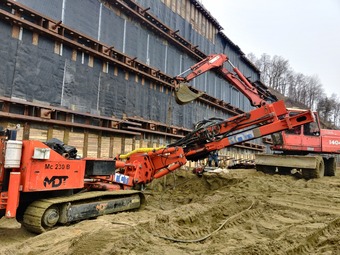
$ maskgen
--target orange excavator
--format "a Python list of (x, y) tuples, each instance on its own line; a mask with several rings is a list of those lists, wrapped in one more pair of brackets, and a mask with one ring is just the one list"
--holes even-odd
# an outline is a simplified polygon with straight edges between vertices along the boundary
[[(290, 174), (307, 179), (318, 178), (325, 176), (335, 176), (336, 173), (337, 157), (340, 153), (340, 130), (334, 130), (322, 129), (320, 126), (320, 121), (317, 112), (314, 112), (314, 117), (315, 121), (295, 128), (276, 133), (271, 134), (273, 144), (270, 148), (275, 152), (272, 154), (256, 154), (255, 161), (256, 170), (271, 174), (275, 173), (284, 174)], [(304, 110), (298, 109), (289, 109), (290, 116), (301, 113)]]
[[(297, 114), (290, 115), (283, 101), (271, 103), (266, 102), (267, 93), (262, 93), (245, 78), (237, 68), (233, 67), (234, 74), (223, 68), (222, 64), (229, 58), (220, 54), (211, 56), (192, 67), (193, 73), (185, 78), (179, 76), (174, 78), (175, 87), (178, 94), (182, 93), (180, 88), (182, 81), (186, 82), (211, 69), (218, 69), (230, 82), (247, 96), (253, 105), (258, 107), (251, 111), (226, 119), (213, 118), (209, 120), (200, 121), (193, 131), (178, 141), (160, 148), (141, 148), (124, 155), (117, 155), (115, 159), (78, 158), (74, 147), (67, 145), (56, 139), (52, 139), (46, 142), (27, 140), (20, 141), (16, 140), (16, 130), (4, 130), (0, 131), (0, 197), (0, 217), (15, 218), (20, 222), (30, 231), (37, 233), (41, 233), (57, 226), (112, 213), (140, 208), (144, 200), (143, 187), (154, 180), (174, 171), (184, 165), (190, 160), (194, 161), (205, 158), (210, 152), (250, 140), (285, 130), (290, 130), (294, 128), (314, 121), (314, 114), (310, 111), (303, 111)], [(189, 98), (184, 96), (178, 99), (181, 103)]]
[[(317, 112), (314, 112), (314, 121), (297, 127), (280, 132), (271, 132), (273, 144), (270, 148), (276, 153), (272, 154), (255, 154), (255, 160), (256, 170), (268, 173), (293, 174), (306, 179), (318, 178), (324, 176), (334, 176), (336, 171), (336, 159), (340, 152), (340, 130), (333, 130), (321, 129), (320, 122)], [(267, 105), (269, 101), (275, 102), (278, 99), (268, 91), (255, 86), (247, 80), (237, 68), (231, 63), (226, 55), (222, 54), (214, 54), (189, 68), (192, 72), (185, 77), (176, 77), (175, 81), (175, 85), (177, 93), (177, 100), (181, 104), (187, 103), (199, 97), (203, 93), (195, 93), (191, 91), (187, 83), (198, 76), (211, 69), (215, 70), (248, 98), (252, 106), (261, 107)], [(305, 111), (301, 109), (288, 109), (288, 115), (291, 116), (297, 115)], [(225, 62), (229, 63), (236, 75), (235, 75), (222, 66)]]

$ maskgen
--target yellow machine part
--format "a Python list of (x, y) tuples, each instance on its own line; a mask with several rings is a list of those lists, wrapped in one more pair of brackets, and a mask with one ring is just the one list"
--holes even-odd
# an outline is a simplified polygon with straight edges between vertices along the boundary
[(126, 159), (132, 155), (132, 154), (139, 153), (145, 153), (153, 151), (157, 151), (157, 150), (165, 148), (165, 146), (160, 146), (162, 147), (154, 148), (139, 148), (132, 151), (126, 154), (119, 155), (119, 159)]
[(184, 83), (179, 83), (177, 88), (175, 89), (175, 93), (176, 101), (178, 104), (183, 105), (189, 103), (194, 100), (198, 98), (204, 94), (204, 92), (202, 92), (196, 93), (189, 88), (188, 84)]

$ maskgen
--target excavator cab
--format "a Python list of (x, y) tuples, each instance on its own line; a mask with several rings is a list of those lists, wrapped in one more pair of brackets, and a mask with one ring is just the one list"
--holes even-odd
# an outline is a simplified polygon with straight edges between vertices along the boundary
[[(301, 153), (307, 154), (312, 151), (316, 152), (321, 151), (320, 126), (317, 113), (314, 111), (314, 121), (303, 125), (294, 127), (294, 128), (283, 131), (278, 133), (272, 134), (273, 145), (272, 149), (277, 151), (281, 151), (287, 154), (294, 152), (297, 150)], [(295, 109), (294, 110), (290, 109), (289, 116), (294, 116), (304, 111), (305, 110), (301, 110)]]

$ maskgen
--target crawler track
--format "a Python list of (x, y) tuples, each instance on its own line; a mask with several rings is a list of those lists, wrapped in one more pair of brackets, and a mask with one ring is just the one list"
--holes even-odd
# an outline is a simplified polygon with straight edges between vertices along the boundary
[(106, 214), (135, 209), (137, 209), (144, 203), (144, 197), (141, 192), (132, 190), (125, 190), (121, 191), (100, 191), (86, 192), (70, 196), (38, 200), (33, 202), (26, 210), (24, 215), (23, 224), (28, 231), (36, 233), (42, 233), (59, 225), (67, 224), (71, 222), (82, 220), (95, 217)]

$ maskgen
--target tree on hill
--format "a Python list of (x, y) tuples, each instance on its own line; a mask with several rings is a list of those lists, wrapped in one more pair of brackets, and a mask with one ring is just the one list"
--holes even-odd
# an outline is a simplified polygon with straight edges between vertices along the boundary
[(294, 101), (304, 105), (308, 108), (319, 112), (320, 117), (325, 122), (329, 123), (330, 125), (339, 127), (340, 123), (340, 102), (338, 97), (335, 93), (328, 97), (324, 91), (322, 83), (317, 75), (310, 76), (294, 71), (290, 66), (289, 61), (280, 56), (276, 56), (272, 57), (264, 52), (259, 59), (252, 52), (246, 56), (261, 72), (261, 82), (276, 91), (280, 93), (285, 97), (290, 98), (290, 101)]

